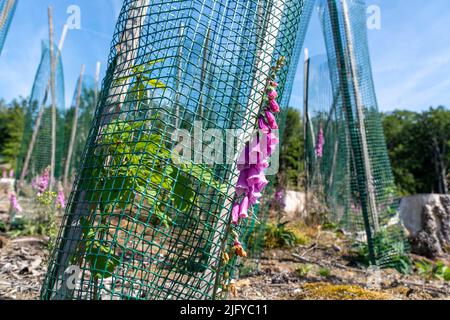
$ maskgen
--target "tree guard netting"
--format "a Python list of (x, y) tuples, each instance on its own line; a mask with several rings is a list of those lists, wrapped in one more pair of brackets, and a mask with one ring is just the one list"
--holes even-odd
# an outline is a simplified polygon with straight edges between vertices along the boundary
[[(41, 60), (35, 78), (31, 94), (25, 116), (25, 124), (20, 156), (19, 155), (16, 171), (19, 179), (23, 177), (24, 183), (30, 182), (38, 176), (42, 174), (44, 170), (50, 166), (51, 162), (52, 130), (52, 105), (50, 77), (51, 73), (51, 66), (49, 44), (42, 42)], [(56, 59), (55, 78), (56, 130), (55, 177), (60, 178), (62, 174), (63, 153), (64, 149), (65, 106), (64, 83), (64, 76), (61, 55), (56, 45), (53, 51)]]
[(353, 234), (357, 243), (361, 244), (360, 250), (366, 255), (372, 264), (382, 267), (406, 268), (404, 236), (397, 209), (396, 192), (373, 84), (367, 40), (366, 25), (365, 2), (357, 0), (333, 1), (321, 0), (319, 8), (319, 13), (327, 49), (327, 57), (315, 57), (309, 60), (309, 90), (306, 120), (306, 149), (309, 187), (328, 207), (329, 219)]
[[(265, 240), (266, 226), (269, 219), (269, 215), (274, 204), (277, 200), (275, 195), (278, 190), (274, 187), (277, 179), (276, 174), (269, 177), (270, 183), (264, 191), (264, 196), (261, 200), (257, 209), (258, 215), (249, 221), (249, 225), (242, 238), (248, 246), (248, 259), (242, 261), (240, 273), (243, 275), (256, 271), (259, 267), (259, 260), (265, 245)], [(313, 10), (315, 8), (316, 0), (309, 0), (304, 2), (300, 15), (300, 26), (294, 46), (292, 59), (286, 79), (285, 92), (280, 101), (281, 112), (279, 116), (279, 126), (280, 146), (283, 142), (286, 119), (286, 112), (289, 105), (295, 77), (298, 70), (298, 65), (302, 51), (304, 41)], [(283, 186), (283, 181), (278, 181), (279, 188)], [(278, 176), (279, 179), (283, 177)]]
[(65, 181), (64, 186), (67, 192), (73, 184), (77, 171), (81, 164), (84, 150), (91, 126), (94, 115), (97, 97), (96, 82), (92, 76), (81, 75), (75, 88), (71, 105), (66, 113), (64, 139), (64, 169), (63, 176)]
[(0, 0), (0, 54), (1, 54), (6, 38), (8, 31), (14, 15), (18, 1), (16, 0)]
[[(232, 268), (224, 267), (223, 252), (230, 244), (230, 216), (237, 178), (236, 162), (238, 156), (253, 132), (271, 67), (283, 56), (288, 62), (279, 74), (279, 93), (283, 96), (294, 46), (300, 26), (300, 15), (305, 1), (299, 0), (194, 0), (188, 1), (152, 0), (125, 0), (116, 27), (107, 72), (80, 168), (69, 201), (57, 241), (57, 249), (52, 255), (42, 291), (42, 299), (214, 299), (223, 296)], [(177, 146), (182, 146), (184, 162), (179, 163), (173, 152)], [(232, 152), (226, 152), (225, 145), (230, 138), (230, 130), (234, 132)], [(205, 143), (214, 140), (214, 147)], [(219, 155), (224, 161), (214, 161)]]

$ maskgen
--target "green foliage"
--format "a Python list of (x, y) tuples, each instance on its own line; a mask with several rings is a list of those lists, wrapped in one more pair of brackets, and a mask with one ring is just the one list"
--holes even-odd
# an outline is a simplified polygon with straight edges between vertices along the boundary
[(290, 248), (296, 245), (301, 244), (305, 244), (305, 242), (309, 240), (305, 236), (301, 236), (293, 230), (288, 229), (286, 226), (288, 222), (287, 222), (277, 224), (267, 223), (265, 230), (265, 235), (264, 244), (267, 249), (284, 248)]
[(49, 222), (42, 218), (36, 220), (21, 218), (16, 218), (14, 222), (7, 227), (5, 227), (5, 230), (10, 237), (13, 238), (28, 236), (48, 236), (50, 227)]
[(164, 61), (166, 59), (156, 59), (140, 65), (134, 66), (130, 75), (116, 79), (115, 86), (124, 85), (128, 81), (132, 80), (131, 85), (129, 92), (133, 100), (141, 101), (145, 98), (148, 91), (149, 86), (154, 88), (161, 89), (165, 89), (166, 85), (158, 80), (151, 77), (152, 67), (156, 64)]
[(57, 193), (50, 191), (46, 191), (41, 194), (38, 194), (36, 197), (37, 202), (42, 205), (47, 206), (51, 206), (54, 202), (57, 196)]
[(313, 265), (309, 264), (301, 264), (297, 267), (296, 271), (297, 275), (302, 278), (307, 277), (310, 272), (312, 271), (313, 267)]
[(285, 129), (284, 127), (280, 155), (280, 174), (286, 179), (284, 187), (293, 190), (298, 190), (301, 183), (302, 172), (304, 171), (303, 159), (304, 155), (303, 136), (303, 131), (300, 112), (296, 109), (289, 107), (286, 111), (286, 118)]
[[(153, 213), (151, 222), (168, 227), (173, 223), (172, 218), (167, 214), (168, 208), (186, 213), (190, 211), (195, 200), (197, 187), (201, 186), (221, 191), (222, 187), (220, 183), (216, 182), (212, 171), (206, 166), (187, 163), (175, 166), (171, 159), (171, 153), (158, 129), (154, 130), (148, 130), (145, 121), (126, 122), (122, 121), (114, 121), (106, 127), (94, 153), (96, 157), (92, 160), (95, 164), (86, 175), (99, 178), (94, 180), (88, 180), (83, 187), (86, 190), (94, 190), (91, 194), (92, 200), (101, 202), (101, 207), (106, 208), (111, 206), (124, 210), (131, 202), (142, 203), (134, 200), (143, 197), (146, 201), (145, 205), (137, 204), (138, 209), (151, 210)], [(149, 121), (157, 121), (156, 117)]]
[(408, 111), (397, 111), (384, 115), (383, 120), (384, 131), (386, 136), (387, 144), (395, 178), (399, 191), (405, 195), (420, 193), (447, 193), (448, 190), (446, 178), (450, 161), (450, 111), (441, 106), (437, 108), (431, 108), (427, 111), (421, 113), (417, 113)]
[(428, 281), (437, 280), (450, 281), (450, 268), (441, 261), (434, 263), (424, 260), (415, 262), (415, 266), (418, 274)]
[(326, 278), (330, 278), (331, 276), (331, 271), (330, 269), (325, 267), (321, 267), (318, 272), (318, 274), (322, 277)]
[(18, 100), (14, 100), (11, 104), (7, 105), (2, 101), (0, 101), (0, 163), (8, 163), (11, 167), (15, 167), (16, 160), (20, 152), (25, 118), (24, 117), (24, 113), (27, 103), (25, 99), (19, 98)]
[[(376, 257), (382, 257), (383, 261), (378, 259), (377, 264), (383, 268), (392, 268), (403, 274), (410, 274), (412, 263), (408, 255), (404, 253), (406, 251), (404, 247), (405, 244), (398, 238), (399, 231), (392, 227), (392, 228), (381, 231), (377, 234), (375, 234), (372, 241), (374, 248)], [(355, 261), (361, 263), (366, 266), (370, 266), (369, 252), (368, 243), (356, 243), (351, 251), (354, 255)]]
[(104, 244), (103, 242), (97, 239), (98, 232), (101, 234), (107, 232), (107, 226), (103, 225), (100, 225), (96, 227), (91, 226), (88, 220), (82, 217), (81, 222), (83, 237), (83, 246), (85, 246), (85, 257), (90, 266), (94, 278), (99, 279), (108, 278), (112, 276), (112, 273), (118, 265), (120, 260), (118, 256), (114, 254), (114, 249), (109, 245)]

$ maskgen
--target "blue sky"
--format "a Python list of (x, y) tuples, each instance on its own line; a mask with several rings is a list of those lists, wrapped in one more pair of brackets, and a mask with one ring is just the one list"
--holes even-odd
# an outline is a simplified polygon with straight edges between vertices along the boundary
[[(367, 0), (367, 5), (378, 5), (381, 9), (381, 30), (368, 30), (375, 85), (380, 109), (386, 111), (398, 108), (418, 111), (426, 109), (430, 106), (444, 105), (450, 108), (450, 0)], [(96, 62), (101, 61), (103, 75), (116, 20), (119, 13), (122, 0), (19, 0), (19, 4), (0, 59), (0, 97), (8, 101), (20, 95), (29, 96), (40, 57), (41, 40), (48, 38), (47, 23), (47, 5), (53, 5), (56, 37), (58, 40), (64, 23), (69, 15), (65, 12), (69, 6), (75, 4), (81, 8), (81, 30), (69, 30), (63, 52), (63, 60), (65, 77), (66, 99), (69, 103), (73, 94), (81, 64), (87, 64), (87, 74), (93, 76)], [(305, 42), (310, 51), (310, 56), (324, 53), (322, 34), (316, 13), (314, 12)], [(299, 63), (291, 104), (301, 108), (302, 98), (302, 84), (303, 64)]]

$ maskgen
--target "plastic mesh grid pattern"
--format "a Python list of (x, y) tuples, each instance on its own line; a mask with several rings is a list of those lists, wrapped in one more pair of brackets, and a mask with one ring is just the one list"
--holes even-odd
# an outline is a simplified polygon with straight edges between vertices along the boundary
[[(78, 102), (76, 127), (74, 144), (70, 162), (69, 164), (68, 181), (68, 186), (72, 185), (76, 175), (77, 170), (81, 165), (84, 150), (93, 119), (96, 105), (97, 95), (95, 80), (89, 76), (83, 75), (81, 84), (79, 101)], [(71, 105), (66, 114), (64, 134), (64, 165), (65, 167), (68, 156), (68, 151), (71, 139), (72, 129), (75, 123), (74, 118), (78, 94), (78, 84), (75, 89)]]
[[(256, 220), (252, 220), (243, 237), (244, 241), (248, 244), (249, 250), (248, 249), (249, 259), (242, 262), (241, 275), (256, 271), (259, 267), (259, 261), (261, 254), (264, 249), (265, 241), (266, 225), (269, 219), (270, 212), (276, 191), (274, 187), (276, 176), (270, 176), (270, 183), (264, 191), (264, 196), (261, 200), (261, 204), (258, 207), (258, 214)], [(313, 11), (316, 6), (316, 0), (309, 0), (304, 2), (302, 10), (300, 14), (301, 18), (299, 31), (294, 45), (294, 49), (292, 59), (292, 63), (290, 64), (284, 93), (280, 101), (281, 112), (278, 120), (280, 141), (281, 146), (283, 141), (286, 119), (286, 111), (289, 106), (292, 90), (300, 59), (305, 38)]]
[(0, 0), (0, 54), (1, 54), (8, 32), (11, 23), (17, 6), (18, 0)]
[[(323, 199), (328, 206), (331, 213), (331, 220), (342, 225), (346, 230), (350, 231), (363, 246), (372, 264), (382, 267), (396, 267), (404, 262), (405, 240), (397, 209), (396, 192), (373, 84), (367, 40), (365, 2), (358, 0), (346, 0), (342, 1), (320, 0), (319, 12), (327, 49), (327, 58), (313, 58), (310, 63), (306, 150), (308, 160), (309, 182), (311, 189)], [(323, 155), (318, 152), (320, 141), (320, 131), (323, 132)]]
[[(221, 257), (229, 242), (231, 204), (234, 197), (234, 186), (237, 179), (236, 164), (237, 156), (253, 132), (270, 67), (283, 55), (290, 64), (300, 24), (300, 15), (303, 5), (302, 0), (183, 0), (125, 0), (116, 27), (108, 68), (78, 177), (75, 182), (57, 242), (57, 249), (52, 256), (42, 292), (42, 299), (216, 299), (225, 293), (223, 284), (227, 277)], [(225, 163), (211, 162), (212, 155), (201, 161), (176, 164), (170, 156), (175, 143), (171, 137), (178, 127), (193, 135), (182, 142), (194, 151), (204, 146), (201, 136), (210, 128), (220, 133), (215, 150), (225, 157)], [(237, 136), (236, 151), (229, 153), (223, 150), (225, 129), (242, 129)], [(288, 69), (287, 65), (279, 77), (279, 93), (283, 95)], [(68, 285), (74, 273), (78, 280), (74, 286)]]
[[(40, 64), (36, 73), (28, 106), (25, 116), (25, 124), (20, 156), (17, 163), (17, 171), (18, 177), (22, 173), (27, 155), (31, 151), (24, 178), (25, 182), (29, 182), (37, 176), (42, 174), (45, 169), (50, 166), (51, 157), (52, 103), (50, 85), (50, 72), (51, 74), (50, 52), (48, 44), (43, 42), (42, 45)], [(61, 177), (63, 168), (64, 136), (65, 114), (65, 102), (64, 79), (62, 60), (59, 50), (55, 47), (54, 51), (56, 59), (55, 80), (56, 114), (56, 157), (55, 178)], [(35, 141), (33, 147), (29, 148), (32, 140), (35, 134)]]

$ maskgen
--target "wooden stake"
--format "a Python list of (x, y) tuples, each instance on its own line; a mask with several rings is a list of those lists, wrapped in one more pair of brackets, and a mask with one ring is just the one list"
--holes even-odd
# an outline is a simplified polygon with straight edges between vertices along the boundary
[[(303, 122), (304, 145), (304, 149), (305, 157), (304, 155), (305, 177), (305, 193), (304, 200), (305, 198), (304, 211), (304, 216), (308, 215), (308, 204), (309, 198), (308, 194), (309, 190), (309, 164), (307, 155), (308, 149), (308, 141), (307, 137), (308, 137), (307, 129), (310, 124), (309, 119), (308, 110), (309, 96), (309, 78), (310, 64), (310, 60), (308, 52), (308, 49), (305, 49), (304, 74), (304, 99)], [(314, 139), (314, 137), (311, 138)]]
[(84, 63), (81, 67), (79, 79), (78, 79), (76, 99), (75, 101), (74, 112), (71, 131), (71, 135), (67, 154), (63, 179), (63, 184), (64, 190), (68, 190), (68, 183), (70, 166), (73, 150), (77, 128), (78, 122), (78, 112), (82, 90), (82, 86), (85, 69)]
[(366, 181), (366, 186), (369, 206), (370, 206), (373, 223), (375, 232), (379, 232), (380, 230), (378, 213), (374, 185), (372, 170), (366, 133), (364, 109), (362, 98), (360, 91), (359, 76), (357, 68), (358, 68), (354, 51), (353, 36), (350, 23), (349, 10), (347, 0), (342, 0), (344, 23), (346, 32), (347, 46), (347, 51), (350, 58), (349, 60), (353, 86), (354, 88), (358, 122), (358, 129), (361, 140), (361, 145)]
[[(34, 148), (38, 133), (39, 133), (40, 127), (42, 121), (42, 117), (45, 110), (45, 106), (47, 102), (48, 97), (48, 93), (50, 86), (50, 78), (44, 93), (44, 98), (41, 105), (39, 106), (39, 110), (38, 115), (35, 122), (31, 140), (30, 141), (20, 176), (19, 181), (16, 187), (16, 192), (19, 196), (20, 190), (24, 183), (25, 177), (28, 171), (29, 164)], [(58, 59), (63, 47), (67, 33), (68, 27), (66, 23), (63, 28), (62, 34), (58, 46), (58, 51), (57, 55), (56, 60)]]
[(97, 106), (98, 100), (98, 94), (100, 77), (101, 65), (100, 61), (98, 61), (96, 65), (96, 69), (94, 83), (94, 108), (98, 107)]
[(176, 110), (175, 115), (175, 129), (179, 129), (180, 105), (180, 92), (181, 88), (180, 83), (181, 85), (182, 69), (182, 64), (181, 66), (182, 60), (182, 53), (183, 49), (182, 44), (184, 33), (184, 24), (180, 22), (180, 29), (179, 33), (180, 43), (178, 50), (177, 59), (177, 68), (178, 68), (177, 72), (176, 89), (175, 106)]
[(51, 69), (50, 80), (51, 102), (52, 119), (51, 126), (51, 151), (50, 174), (50, 179), (49, 190), (52, 191), (54, 187), (55, 179), (56, 150), (56, 81), (55, 72), (56, 66), (54, 54), (53, 40), (54, 34), (53, 25), (52, 8), (50, 5), (48, 8), (49, 30), (49, 44), (50, 59)]
[(203, 92), (207, 75), (207, 69), (209, 57), (209, 45), (211, 34), (211, 30), (212, 29), (208, 28), (206, 35), (205, 41), (203, 45), (203, 55), (201, 71), (200, 82), (201, 82), (200, 89), (200, 95), (197, 114), (199, 118), (199, 120), (203, 120)]
[[(101, 126), (107, 125), (112, 119), (119, 117), (122, 106), (125, 101), (133, 72), (133, 68), (137, 59), (141, 32), (143, 27), (149, 6), (150, 0), (133, 0), (131, 4), (126, 21), (125, 27), (116, 46), (116, 55), (115, 60), (109, 68), (114, 68), (108, 72), (113, 72), (113, 79), (109, 89), (107, 102), (100, 121)], [(116, 83), (116, 79), (126, 79), (124, 83)]]

